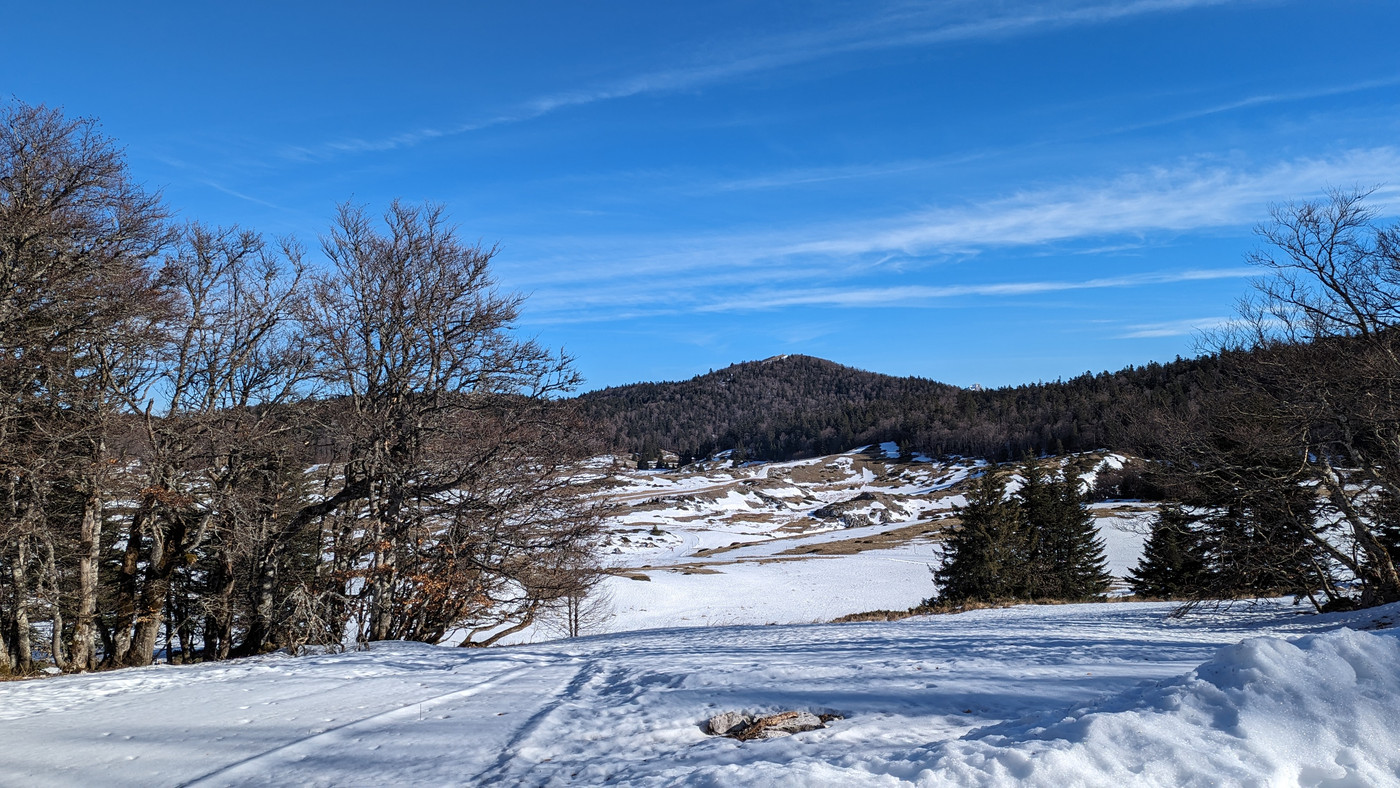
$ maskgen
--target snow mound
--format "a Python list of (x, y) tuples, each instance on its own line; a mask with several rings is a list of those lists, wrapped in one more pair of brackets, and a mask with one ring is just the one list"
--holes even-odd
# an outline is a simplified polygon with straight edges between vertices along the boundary
[(809, 785), (915, 784), (933, 786), (1146, 786), (1219, 785), (1264, 786), (1357, 786), (1400, 785), (1400, 638), (1345, 629), (1291, 640), (1259, 636), (1222, 649), (1217, 656), (1181, 678), (1138, 687), (1082, 707), (975, 730), (962, 738), (897, 755), (848, 756), (828, 762), (791, 763), (769, 770), (769, 763), (701, 770), (688, 782), (705, 785), (781, 785), (798, 780)]
[(1400, 639), (1346, 629), (1293, 640), (1257, 636), (1221, 650), (1216, 657), (1181, 679), (1137, 689), (1074, 711), (1058, 721), (1042, 719), (1012, 723), (981, 730), (937, 749), (928, 781), (967, 784), (1066, 785), (1079, 782), (1104, 785), (1144, 784), (1167, 785), (1207, 784), (1373, 786), (1400, 781)]

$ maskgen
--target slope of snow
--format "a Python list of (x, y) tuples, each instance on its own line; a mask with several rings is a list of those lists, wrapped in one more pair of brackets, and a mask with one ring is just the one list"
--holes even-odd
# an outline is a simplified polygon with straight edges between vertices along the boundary
[(705, 574), (686, 570), (650, 572), (648, 582), (625, 577), (612, 577), (604, 580), (613, 615), (601, 628), (617, 632), (651, 628), (743, 624), (821, 623), (850, 613), (886, 609), (904, 610), (916, 605), (934, 593), (929, 567), (938, 560), (924, 548), (861, 552), (855, 555), (817, 556), (796, 560), (748, 561), (724, 565)]
[[(679, 471), (635, 471), (620, 467), (614, 457), (597, 461), (611, 481), (603, 496), (621, 507), (611, 519), (604, 560), (621, 574), (604, 582), (613, 617), (591, 624), (594, 634), (658, 627), (730, 624), (811, 623), (876, 609), (907, 609), (934, 595), (930, 568), (941, 562), (937, 529), (966, 500), (960, 491), (986, 462), (961, 457), (935, 461), (923, 456), (902, 464), (898, 444), (886, 443), (825, 457), (731, 467), (715, 460)], [(1148, 504), (1094, 503), (1095, 521), (1104, 540), (1110, 571), (1120, 579), (1137, 563), (1154, 509)], [(548, 626), (512, 634), (511, 643), (526, 643), (555, 636)], [(1092, 454), (1098, 468), (1122, 466), (1121, 456)], [(840, 508), (840, 517), (829, 514), (832, 504)]]
[[(875, 624), (654, 630), (484, 651), (392, 643), (363, 652), (298, 658), (274, 656), (221, 664), (152, 668), (0, 684), (0, 783), (29, 785), (382, 785), (386, 784), (855, 785), (1385, 785), (1400, 782), (1400, 645), (1390, 634), (1338, 630), (1341, 625), (1400, 615), (1400, 605), (1366, 614), (1311, 616), (1276, 601), (1172, 620), (1169, 605), (1126, 603), (1011, 608)], [(705, 735), (702, 722), (719, 711), (771, 712), (790, 709), (842, 714), (827, 728), (776, 740), (743, 743)]]

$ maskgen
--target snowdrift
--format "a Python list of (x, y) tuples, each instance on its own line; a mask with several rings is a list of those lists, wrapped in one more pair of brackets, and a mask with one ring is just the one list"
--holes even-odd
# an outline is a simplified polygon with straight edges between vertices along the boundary
[(1291, 640), (1259, 636), (1222, 649), (1217, 656), (1182, 678), (1144, 686), (1061, 714), (1048, 714), (977, 730), (958, 740), (914, 751), (901, 758), (846, 758), (834, 763), (789, 764), (780, 768), (728, 767), (693, 775), (693, 785), (795, 785), (914, 784), (934, 786), (1177, 786), (1204, 785), (1279, 786), (1400, 786), (1400, 637), (1345, 629)]

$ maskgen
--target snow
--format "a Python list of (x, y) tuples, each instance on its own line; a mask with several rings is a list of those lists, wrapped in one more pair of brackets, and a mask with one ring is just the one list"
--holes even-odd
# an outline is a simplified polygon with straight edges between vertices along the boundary
[[(600, 631), (616, 632), (671, 626), (709, 626), (717, 624), (761, 624), (815, 623), (869, 610), (903, 610), (917, 605), (935, 592), (930, 571), (941, 563), (940, 547), (932, 541), (916, 540), (892, 547), (837, 555), (810, 552), (835, 543), (874, 538), (905, 523), (838, 528), (781, 539), (724, 530), (675, 529), (681, 539), (616, 557), (620, 566), (645, 567), (645, 571), (607, 578), (604, 585), (611, 600), (613, 617), (599, 626)], [(1104, 505), (1095, 520), (1104, 543), (1110, 573), (1121, 580), (1137, 563), (1143, 548), (1150, 512), (1113, 513)], [(546, 635), (528, 631), (512, 642), (528, 642)], [(726, 548), (709, 556), (696, 553)]]
[[(1400, 643), (1390, 630), (1366, 632), (1343, 628), (1400, 617), (1400, 606), (1347, 615), (1302, 615), (1286, 602), (1269, 602), (1173, 620), (1169, 604), (1133, 603), (1023, 607), (870, 624), (660, 629), (490, 650), (468, 650), (403, 643), (376, 644), (370, 651), (295, 658), (282, 655), (188, 667), (160, 667), (0, 684), (0, 783), (56, 785), (191, 785), (576, 784), (756, 786), (773, 785), (1392, 785), (1400, 783)], [(705, 735), (700, 724), (718, 711), (770, 712), (791, 709), (842, 714), (828, 728), (774, 740), (744, 743)]]
[[(929, 565), (937, 562), (934, 556), (905, 550), (868, 551), (850, 556), (819, 556), (795, 560), (791, 557), (739, 562), (698, 575), (693, 568), (648, 572), (649, 582), (623, 577), (611, 577), (605, 581), (615, 617), (605, 627), (612, 631), (673, 627), (743, 624), (784, 624), (824, 622), (850, 613), (881, 609), (908, 609), (933, 594)], [(762, 544), (743, 550), (773, 550), (772, 544)]]
[[(876, 609), (908, 610), (934, 594), (930, 570), (941, 562), (937, 533), (942, 519), (967, 502), (961, 491), (985, 461), (957, 458), (899, 463), (900, 447), (892, 441), (822, 458), (664, 473), (619, 470), (617, 462), (596, 464), (613, 469), (606, 497), (623, 508), (612, 520), (604, 558), (620, 575), (605, 581), (613, 617), (590, 625), (593, 634), (672, 626), (812, 623)], [(1155, 507), (1137, 502), (1106, 502), (1091, 505), (1105, 547), (1109, 571), (1121, 581), (1139, 560)], [(541, 626), (511, 635), (510, 643), (527, 643), (555, 637), (554, 630)], [(1125, 459), (1115, 454), (1075, 455), (1094, 458), (1094, 467), (1120, 467)], [(815, 511), (839, 503), (846, 517), (816, 517)], [(872, 525), (861, 525), (849, 515), (865, 515)], [(854, 500), (865, 492), (880, 496), (879, 500)]]
[[(821, 624), (848, 613), (911, 607), (932, 594), (939, 520), (965, 501), (959, 491), (980, 463), (960, 460), (896, 463), (898, 448), (884, 445), (826, 458), (672, 473), (624, 471), (609, 457), (594, 468), (619, 512), (609, 523), (608, 555), (617, 574), (603, 581), (613, 614), (598, 636), (547, 642), (548, 627), (523, 631), (511, 647), (483, 651), (390, 642), (359, 652), (300, 657), (277, 655), (208, 665), (158, 667), (0, 684), (0, 784), (89, 785), (190, 785), (577, 784), (751, 786), (778, 785), (1400, 785), (1400, 641), (1393, 635), (1400, 607), (1318, 616), (1281, 599), (1171, 617), (1172, 604), (1126, 602), (1009, 608), (881, 623)], [(767, 713), (790, 710), (842, 715), (829, 728), (748, 744), (705, 735), (702, 723), (718, 711)], [(1135, 501), (1092, 505), (1112, 573), (1121, 578), (1138, 561), (1154, 508)], [(852, 527), (813, 512), (836, 502), (872, 516), (872, 524)], [(1123, 463), (1110, 454), (1097, 467)]]
[(1066, 785), (1091, 773), (1104, 782), (1178, 785), (1206, 779), (1233, 784), (1378, 786), (1400, 780), (1400, 684), (1394, 672), (1400, 665), (1400, 639), (1343, 630), (1292, 640), (1258, 636), (1221, 650), (1216, 656), (1182, 678), (1138, 688), (1077, 709), (1061, 719), (1052, 714), (992, 728), (930, 750), (928, 781), (947, 784), (1002, 783)]

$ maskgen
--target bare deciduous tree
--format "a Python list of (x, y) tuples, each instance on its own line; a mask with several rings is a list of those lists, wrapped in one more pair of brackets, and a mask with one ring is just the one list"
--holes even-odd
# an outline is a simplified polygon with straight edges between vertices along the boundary
[[(270, 544), (278, 507), (290, 508), (285, 487), (296, 479), (284, 441), (286, 406), (301, 395), (297, 388), (308, 376), (311, 360), (292, 325), (303, 272), (300, 249), (289, 241), (273, 247), (256, 233), (237, 229), (213, 229), (194, 224), (186, 228), (158, 278), (172, 308), (164, 319), (155, 384), (143, 393), (147, 401), (127, 403), (140, 411), (148, 448), (142, 459), (144, 482), (125, 535), (125, 555), (119, 574), (114, 660), (118, 664), (148, 664), (163, 626), (169, 628), (163, 611), (178, 607), (186, 618), (203, 613), (210, 621), (204, 636), (214, 641), (213, 654), (226, 656), (232, 642), (232, 596), (242, 558), (253, 562), (254, 583), (264, 583), (276, 563), (277, 544)], [(172, 585), (180, 573), (201, 572), (202, 603), (172, 598)], [(252, 611), (251, 640), (266, 637), (268, 603), (261, 599)], [(204, 564), (191, 565), (186, 557), (208, 544)]]
[(572, 460), (575, 453), (561, 443), (562, 408), (547, 398), (578, 383), (567, 359), (512, 335), (521, 300), (496, 291), (488, 265), (496, 250), (462, 243), (438, 206), (390, 205), (381, 232), (364, 209), (345, 204), (322, 247), (335, 268), (317, 281), (305, 320), (323, 363), (320, 373), (328, 394), (339, 401), (334, 481), (324, 500), (302, 511), (329, 524), (325, 548), (335, 556), (334, 577), (352, 603), (346, 610), (364, 640), (399, 638), (435, 640), (472, 613), (510, 611), (506, 620), (532, 618), (537, 596), (553, 593), (532, 576), (541, 563), (564, 560), (583, 551), (597, 521), (577, 500), (558, 460)]
[[(120, 150), (88, 119), (67, 119), (56, 109), (13, 102), (0, 109), (0, 470), (5, 476), (5, 556), (12, 584), (10, 608), (0, 613), (15, 669), (28, 669), (27, 614), (33, 537), (42, 536), (45, 554), (54, 549), (53, 538), (73, 538), (59, 550), (76, 554), (78, 580), (72, 658), (81, 669), (92, 665), (104, 488), (112, 462), (106, 438), (118, 409), (113, 390), (132, 385), (140, 375), (132, 360), (143, 352), (151, 314), (159, 309), (149, 275), (149, 263), (170, 240), (160, 196), (144, 191), (130, 179)], [(47, 528), (45, 508), (61, 489), (82, 502), (76, 535), (65, 527)], [(58, 572), (56, 561), (46, 561), (47, 568)]]
[(223, 658), (283, 647), (340, 643), (352, 622), (360, 639), (409, 638), (435, 642), (464, 629), (470, 645), (490, 645), (585, 585), (599, 517), (575, 471), (589, 447), (569, 406), (554, 397), (578, 383), (568, 360), (514, 334), (521, 298), (497, 292), (488, 269), (494, 250), (462, 243), (437, 206), (391, 205), (382, 229), (361, 209), (345, 205), (323, 246), (331, 268), (307, 278), (300, 246), (236, 228), (170, 227), (160, 200), (132, 183), (119, 151), (87, 120), (12, 101), (0, 111), (0, 671), (30, 672), (45, 660), (65, 670), (150, 664), (163, 640), (169, 659)]
[[(1295, 564), (1290, 574), (1302, 593), (1320, 588), (1334, 605), (1377, 605), (1400, 600), (1400, 577), (1396, 570), (1397, 546), (1387, 542), (1400, 496), (1400, 294), (1400, 227), (1382, 226), (1364, 191), (1332, 191), (1325, 200), (1286, 204), (1274, 208), (1272, 220), (1258, 230), (1266, 246), (1249, 258), (1267, 273), (1256, 282), (1256, 294), (1242, 303), (1240, 324), (1212, 340), (1221, 350), (1220, 384), (1208, 407), (1170, 431), (1161, 444), (1176, 473), (1206, 504), (1239, 508), (1270, 534), (1269, 562)], [(1336, 583), (1333, 566), (1356, 580), (1355, 592)]]

